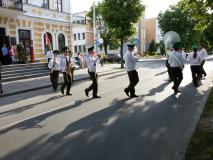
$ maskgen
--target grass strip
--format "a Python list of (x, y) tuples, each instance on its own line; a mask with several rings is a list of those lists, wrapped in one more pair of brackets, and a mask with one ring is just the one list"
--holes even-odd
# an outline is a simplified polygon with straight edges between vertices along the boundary
[(213, 89), (212, 89), (205, 105), (205, 107), (202, 114), (197, 127), (194, 133), (188, 148), (185, 156), (184, 160), (213, 160)]

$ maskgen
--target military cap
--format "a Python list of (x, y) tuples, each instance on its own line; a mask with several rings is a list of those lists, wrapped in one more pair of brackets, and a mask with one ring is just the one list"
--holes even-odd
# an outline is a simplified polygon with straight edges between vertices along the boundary
[(204, 46), (205, 47), (207, 46), (203, 43), (200, 43), (200, 45)]
[(183, 50), (185, 48), (182, 46), (179, 48)]
[(64, 51), (65, 50), (69, 50), (69, 47), (65, 46), (62, 50)]
[(94, 49), (94, 46), (91, 46), (87, 48), (89, 50), (87, 51), (92, 50)]
[(177, 49), (181, 47), (181, 43), (180, 42), (176, 42), (173, 46), (174, 49)]
[(59, 51), (58, 50), (54, 50), (53, 53), (55, 53), (59, 54)]
[(135, 43), (131, 43), (133, 44), (127, 44), (128, 47), (131, 47), (135, 46)]
[(68, 53), (73, 53), (70, 51), (68, 51)]
[(191, 46), (193, 47), (193, 50), (198, 50), (199, 48), (199, 47), (195, 45)]

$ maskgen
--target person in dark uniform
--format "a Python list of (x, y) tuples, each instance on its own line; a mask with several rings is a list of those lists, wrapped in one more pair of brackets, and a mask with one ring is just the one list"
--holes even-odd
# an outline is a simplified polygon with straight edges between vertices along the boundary
[[(124, 89), (124, 91), (128, 97), (132, 98), (135, 97), (140, 97), (137, 95), (135, 95), (135, 87), (139, 81), (138, 73), (135, 68), (136, 66), (136, 62), (139, 60), (140, 56), (140, 52), (137, 52), (137, 54), (135, 57), (132, 52), (134, 51), (134, 47), (135, 45), (134, 43), (132, 44), (128, 44), (128, 49), (124, 56), (125, 63), (127, 74), (128, 72), (128, 75), (130, 83), (128, 87)], [(130, 91), (130, 95), (129, 97), (129, 93)]]
[(200, 78), (200, 70), (201, 72), (200, 67), (202, 62), (201, 55), (197, 53), (197, 51), (199, 47), (197, 46), (193, 46), (193, 52), (191, 52), (188, 56), (189, 62), (191, 67), (192, 77), (194, 85), (194, 86), (198, 86), (198, 81)]
[(69, 47), (65, 47), (62, 49), (64, 54), (64, 57), (61, 58), (60, 65), (61, 70), (63, 74), (64, 82), (61, 87), (61, 93), (64, 94), (64, 90), (66, 86), (67, 88), (67, 90), (66, 95), (73, 95), (71, 94), (70, 94), (71, 84), (71, 75), (67, 74), (67, 72), (71, 63), (70, 63), (69, 59), (68, 54)]
[(1, 80), (1, 61), (0, 63), (0, 86), (1, 92), (0, 93), (3, 93), (2, 85)]
[(93, 83), (87, 88), (85, 89), (85, 93), (88, 98), (89, 94), (89, 93), (92, 89), (93, 91), (93, 98), (101, 98), (101, 97), (97, 95), (98, 89), (98, 76), (96, 70), (97, 70), (96, 66), (96, 62), (100, 59), (101, 55), (99, 54), (98, 53), (96, 58), (95, 58), (92, 56), (93, 52), (94, 46), (87, 48), (88, 50), (88, 54), (89, 54), (86, 59), (87, 64), (90, 77)]
[(169, 77), (169, 81), (171, 81), (171, 83), (174, 79), (172, 71), (170, 64), (169, 56), (166, 52), (165, 54), (167, 58), (166, 63), (167, 70)]
[(23, 44), (22, 46), (22, 41), (19, 41), (19, 44), (17, 46), (17, 52), (19, 59), (19, 63), (22, 64), (24, 63), (24, 59), (25, 49)]
[[(177, 93), (180, 92), (178, 89), (179, 86), (182, 81), (183, 77), (182, 70), (179, 66), (177, 62), (171, 57), (170, 58), (170, 63), (172, 70), (174, 78), (174, 86), (172, 88), (176, 94)], [(180, 54), (180, 50), (181, 44), (182, 43), (178, 42), (174, 44), (173, 47), (175, 50), (175, 52), (173, 54), (182, 64), (184, 67), (183, 62), (184, 61), (183, 58), (182, 54)]]
[(71, 56), (73, 56), (73, 52), (69, 51), (69, 53), (71, 57), (72, 68), (71, 71), (71, 82), (73, 85), (73, 79), (75, 67), (75, 61), (76, 59)]
[(205, 60), (208, 55), (205, 49), (206, 45), (202, 43), (201, 42), (200, 47), (201, 51), (200, 52), (202, 61), (201, 66), (201, 71), (200, 75), (201, 73), (200, 78), (203, 79), (201, 78), (207, 76), (207, 75), (203, 67), (204, 67), (205, 61)]
[(53, 52), (54, 56), (53, 54), (54, 57), (51, 59), (50, 60), (48, 66), (51, 71), (50, 75), (50, 79), (52, 83), (54, 92), (56, 92), (58, 86), (58, 82), (60, 70), (60, 59), (57, 58), (59, 53), (59, 51), (58, 50), (54, 50)]

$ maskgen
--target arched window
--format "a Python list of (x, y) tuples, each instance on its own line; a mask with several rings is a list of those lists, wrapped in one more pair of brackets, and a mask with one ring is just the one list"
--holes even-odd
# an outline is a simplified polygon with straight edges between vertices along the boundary
[(59, 34), (58, 37), (58, 48), (60, 53), (62, 53), (63, 46), (64, 48), (65, 46), (65, 38), (63, 34)]
[[(44, 47), (45, 45), (44, 49), (45, 47), (45, 52), (49, 51), (48, 43), (47, 45), (46, 42), (46, 34), (44, 34)], [(53, 49), (52, 36), (50, 33), (46, 32), (49, 39), (52, 47), (51, 48)]]

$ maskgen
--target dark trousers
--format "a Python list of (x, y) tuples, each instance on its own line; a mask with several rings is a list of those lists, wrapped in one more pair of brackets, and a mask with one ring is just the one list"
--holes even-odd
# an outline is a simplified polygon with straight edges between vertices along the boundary
[(48, 65), (49, 63), (49, 62), (51, 58), (48, 58)]
[(200, 70), (201, 77), (202, 79), (203, 73), (205, 77), (207, 75), (203, 67), (205, 63), (205, 60), (203, 60), (203, 62), (201, 64), (200, 68), (201, 72)]
[(200, 73), (201, 69), (200, 71), (200, 66), (191, 66), (191, 69), (193, 82), (195, 85), (198, 84), (198, 80), (200, 79)]
[(58, 85), (59, 74), (59, 70), (55, 70), (51, 73), (50, 74), (50, 81), (52, 82), (53, 88), (53, 89), (57, 89)]
[(23, 52), (19, 52), (18, 56), (19, 60), (19, 63), (22, 64), (24, 63), (24, 53)]
[(138, 72), (135, 70), (127, 72), (128, 74), (129, 80), (130, 82), (128, 87), (124, 89), (126, 90), (124, 91), (130, 92), (131, 95), (134, 95), (135, 93), (135, 88), (134, 88), (137, 84), (139, 81)]
[(85, 90), (88, 92), (92, 90), (93, 90), (93, 96), (97, 96), (98, 88), (98, 76), (96, 72), (89, 72), (90, 77), (93, 83), (89, 86), (90, 87)]
[(9, 65), (10, 63), (10, 55), (9, 54), (4, 56), (2, 54), (2, 65)]
[(71, 82), (73, 85), (73, 78), (75, 67), (72, 67), (71, 72)]
[(176, 89), (178, 89), (179, 86), (182, 81), (183, 77), (182, 70), (178, 67), (171, 67), (172, 69), (173, 74), (174, 78), (174, 86), (172, 86)]
[(171, 67), (169, 63), (168, 64), (168, 60), (166, 60), (166, 65), (168, 74), (171, 81), (175, 80), (174, 79)]
[(71, 76), (65, 72), (63, 72), (64, 83), (63, 84), (62, 83), (61, 90), (65, 90), (64, 89), (67, 85), (67, 93), (69, 93), (71, 88)]

